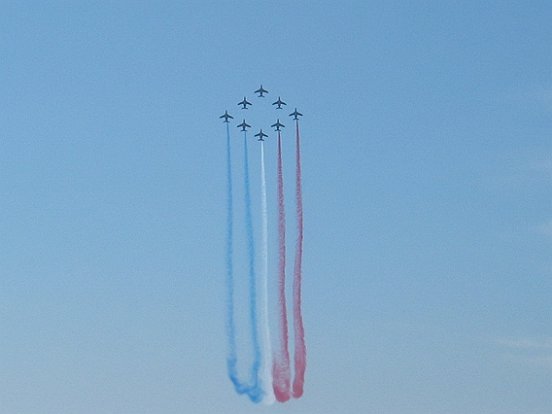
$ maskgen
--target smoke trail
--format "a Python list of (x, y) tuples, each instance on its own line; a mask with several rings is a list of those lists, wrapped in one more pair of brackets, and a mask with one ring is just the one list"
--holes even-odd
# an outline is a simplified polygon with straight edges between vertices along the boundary
[(248, 392), (249, 398), (254, 402), (260, 402), (262, 398), (263, 394), (262, 390), (259, 384), (259, 374), (261, 362), (261, 351), (258, 337), (257, 306), (257, 293), (255, 267), (255, 259), (254, 236), (251, 209), (251, 203), (248, 156), (247, 141), (247, 132), (244, 130), (244, 184), (245, 190), (244, 194), (245, 210), (245, 219), (247, 234), (247, 242), (249, 273), (249, 311), (251, 335), (251, 339), (253, 347), (253, 362), (251, 368), (251, 386)]
[(301, 159), (300, 143), (299, 122), (296, 120), (296, 204), (297, 226), (297, 237), (294, 270), (293, 293), (294, 339), (295, 337), (294, 346), (295, 352), (294, 356), (295, 368), (295, 376), (293, 384), (293, 397), (300, 398), (303, 394), (304, 377), (306, 366), (306, 351), (301, 306), (302, 271), (303, 237), (303, 221), (302, 188)]
[(279, 402), (284, 402), (290, 399), (290, 361), (288, 345), (288, 327), (286, 307), (285, 284), (285, 261), (286, 257), (285, 236), (285, 209), (283, 185), (282, 160), (282, 149), (280, 132), (278, 132), (278, 157), (277, 161), (278, 195), (278, 224), (279, 254), (278, 277), (278, 289), (280, 320), (280, 348), (278, 353), (274, 356), (273, 369), (273, 387), (276, 398)]
[(260, 361), (260, 351), (257, 336), (256, 305), (256, 284), (254, 266), (254, 250), (249, 187), (249, 179), (246, 136), (244, 136), (244, 173), (246, 216), (246, 223), (248, 239), (250, 302), (250, 312), (251, 332), (254, 356), (251, 372), (251, 386), (239, 380), (237, 372), (236, 334), (234, 316), (234, 290), (233, 259), (233, 199), (231, 151), (229, 125), (227, 124), (227, 241), (226, 257), (227, 275), (227, 332), (229, 348), (227, 359), (228, 376), (239, 394), (247, 393), (252, 402), (260, 402), (262, 395), (262, 391), (258, 385), (258, 376)]
[(227, 298), (227, 318), (226, 323), (228, 343), (227, 368), (229, 377), (233, 384), (236, 391), (241, 394), (246, 392), (247, 386), (239, 381), (237, 374), (236, 334), (235, 333), (234, 308), (234, 286), (233, 263), (233, 196), (231, 151), (229, 125), (227, 122), (226, 126), (227, 142), (227, 228), (226, 251), (226, 272)]
[(271, 405), (274, 401), (274, 396), (271, 385), (272, 381), (271, 372), (272, 356), (270, 335), (268, 313), (268, 222), (266, 182), (264, 146), (264, 142), (261, 141), (260, 152), (261, 150), (261, 205), (262, 227), (262, 275), (261, 280), (262, 284), (261, 299), (261, 321), (263, 325), (263, 360), (262, 385), (265, 395), (263, 399), (263, 403)]

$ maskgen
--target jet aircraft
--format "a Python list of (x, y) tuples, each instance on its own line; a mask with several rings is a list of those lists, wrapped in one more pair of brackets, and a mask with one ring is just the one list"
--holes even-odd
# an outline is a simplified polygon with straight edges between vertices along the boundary
[(246, 131), (246, 129), (252, 127), (246, 123), (244, 118), (243, 121), (241, 124), (237, 125), (238, 128), (242, 128), (241, 131)]
[(244, 97), (244, 98), (240, 103), (239, 101), (238, 105), (242, 105), (244, 106), (240, 109), (248, 109), (247, 106), (248, 105), (252, 105), (251, 103), (247, 101), (246, 97)]
[(279, 99), (275, 102), (271, 104), (273, 105), (277, 105), (277, 108), (275, 109), (282, 109), (282, 105), (288, 105), (285, 102), (280, 99), (280, 97), (277, 98)]
[(219, 117), (220, 119), (224, 118), (224, 121), (222, 122), (229, 123), (228, 119), (233, 119), (233, 116), (229, 115), (226, 110), (224, 114)]
[(268, 135), (264, 133), (263, 134), (262, 128), (258, 134), (255, 134), (255, 137), (259, 137), (258, 140), (259, 141), (264, 141), (263, 137), (268, 137)]
[(284, 124), (280, 123), (279, 119), (276, 120), (278, 121), (274, 124), (270, 126), (276, 129), (274, 130), (276, 131), (281, 131), (281, 128), (286, 126)]
[(298, 109), (296, 107), (293, 113), (292, 111), (292, 113), (288, 115), (295, 117), (292, 119), (297, 120), (299, 116), (303, 116), (304, 115), (300, 113), (296, 110)]
[(264, 97), (264, 94), (268, 94), (268, 91), (263, 88), (262, 84), (261, 84), (260, 88), (253, 93), (257, 93), (259, 94), (258, 96), (260, 97)]

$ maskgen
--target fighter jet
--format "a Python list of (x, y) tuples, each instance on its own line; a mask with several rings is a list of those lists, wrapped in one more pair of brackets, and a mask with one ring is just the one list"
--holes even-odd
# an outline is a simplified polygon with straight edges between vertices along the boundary
[(246, 131), (247, 128), (252, 127), (246, 123), (244, 118), (243, 121), (241, 124), (237, 125), (238, 128), (242, 128), (241, 131)]
[(255, 137), (259, 137), (258, 140), (259, 141), (264, 141), (263, 137), (268, 137), (268, 135), (264, 133), (263, 134), (262, 128), (258, 134), (255, 134)]
[(280, 97), (277, 98), (279, 99), (275, 102), (271, 104), (273, 105), (277, 105), (277, 108), (275, 109), (282, 109), (282, 105), (288, 105), (280, 99)]
[(247, 101), (246, 97), (244, 97), (244, 98), (240, 103), (239, 101), (238, 105), (242, 105), (244, 106), (240, 109), (248, 109), (247, 106), (248, 105), (252, 105), (251, 103)]
[(280, 123), (279, 119), (276, 120), (278, 121), (274, 124), (270, 126), (276, 129), (274, 130), (276, 131), (281, 131), (281, 128), (286, 126), (284, 124)]
[(260, 88), (253, 93), (257, 93), (259, 94), (258, 96), (260, 97), (264, 97), (264, 94), (268, 94), (268, 91), (263, 88), (262, 84), (261, 84)]
[(229, 115), (227, 112), (226, 110), (225, 113), (218, 118), (224, 118), (224, 121), (222, 122), (229, 123), (228, 119), (233, 119), (233, 116)]
[(298, 109), (296, 107), (293, 113), (292, 111), (292, 113), (288, 115), (295, 117), (292, 119), (297, 120), (299, 116), (303, 116), (304, 115), (300, 113), (296, 110)]

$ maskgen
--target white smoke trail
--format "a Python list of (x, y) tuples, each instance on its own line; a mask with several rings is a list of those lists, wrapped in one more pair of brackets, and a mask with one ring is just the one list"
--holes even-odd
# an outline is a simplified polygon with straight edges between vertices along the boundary
[(262, 256), (261, 289), (261, 324), (263, 325), (262, 334), (262, 345), (264, 349), (263, 353), (262, 380), (262, 387), (265, 393), (263, 399), (263, 403), (269, 405), (275, 402), (275, 398), (272, 385), (272, 355), (270, 334), (268, 312), (268, 234), (267, 201), (265, 165), (264, 148), (264, 142), (261, 142), (261, 204), (262, 226), (262, 241), (261, 252)]

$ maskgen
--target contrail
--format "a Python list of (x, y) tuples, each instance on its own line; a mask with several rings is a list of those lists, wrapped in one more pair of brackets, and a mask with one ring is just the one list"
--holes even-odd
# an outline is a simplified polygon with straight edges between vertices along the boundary
[(227, 368), (229, 377), (233, 384), (236, 391), (241, 394), (245, 393), (247, 389), (246, 385), (239, 381), (237, 374), (237, 368), (236, 339), (234, 315), (234, 286), (233, 263), (233, 197), (232, 174), (231, 146), (229, 124), (226, 124), (227, 144), (227, 228), (226, 251), (226, 274), (227, 296), (227, 317), (226, 324), (228, 343)]
[(264, 142), (261, 141), (260, 152), (261, 150), (261, 205), (262, 227), (262, 276), (261, 280), (262, 284), (261, 299), (261, 321), (263, 325), (263, 360), (262, 385), (265, 395), (263, 399), (263, 403), (268, 404), (272, 404), (275, 400), (271, 384), (272, 380), (271, 372), (272, 358), (271, 344), (268, 313), (268, 218), (266, 182), (264, 147)]
[(294, 344), (295, 377), (293, 384), (293, 397), (300, 398), (303, 394), (304, 375), (306, 367), (306, 349), (304, 335), (304, 329), (302, 317), (301, 304), (302, 271), (303, 237), (303, 221), (302, 188), (301, 157), (300, 144), (299, 122), (297, 119), (296, 124), (296, 205), (297, 227), (297, 238), (294, 268), (293, 291)]
[(278, 154), (277, 165), (278, 197), (278, 236), (279, 241), (278, 280), (278, 300), (280, 316), (280, 348), (278, 353), (274, 355), (273, 370), (273, 388), (276, 399), (280, 402), (284, 402), (290, 399), (290, 359), (288, 345), (288, 327), (286, 307), (285, 284), (285, 262), (286, 258), (285, 235), (285, 209), (283, 183), (282, 162), (282, 149), (280, 132), (278, 132)]
[(247, 140), (247, 132), (244, 130), (244, 184), (245, 190), (244, 194), (245, 210), (245, 219), (247, 234), (247, 242), (249, 273), (249, 291), (250, 307), (249, 311), (251, 334), (251, 338), (253, 349), (253, 361), (251, 369), (251, 386), (248, 395), (253, 402), (260, 402), (263, 396), (262, 390), (259, 384), (259, 374), (261, 362), (261, 351), (258, 336), (257, 307), (257, 294), (255, 266), (255, 255), (254, 236), (251, 209), (250, 185)]
[(262, 397), (262, 391), (258, 384), (258, 377), (260, 362), (260, 350), (257, 337), (256, 304), (256, 284), (254, 266), (254, 250), (249, 187), (249, 179), (246, 136), (244, 136), (244, 176), (246, 211), (246, 223), (248, 239), (250, 307), (251, 334), (253, 346), (254, 357), (251, 369), (251, 386), (239, 380), (237, 370), (236, 334), (234, 315), (234, 285), (233, 262), (233, 198), (231, 150), (229, 125), (227, 124), (227, 228), (226, 256), (227, 278), (227, 322), (228, 350), (227, 363), (228, 375), (236, 391), (240, 394), (247, 394), (253, 402), (259, 402)]

